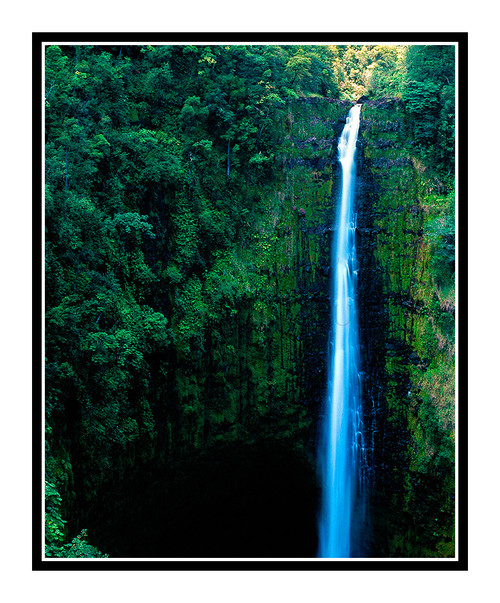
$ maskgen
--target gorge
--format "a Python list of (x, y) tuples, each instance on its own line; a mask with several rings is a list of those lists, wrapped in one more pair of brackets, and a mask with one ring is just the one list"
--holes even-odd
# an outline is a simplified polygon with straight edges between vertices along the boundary
[[(45, 116), (46, 369), (45, 440), (46, 553), (47, 557), (176, 558), (449, 558), (455, 555), (455, 471), (454, 98), (453, 46), (390, 47), (228, 46), (81, 46), (47, 46)], [(335, 331), (336, 349), (354, 350), (355, 361), (341, 371), (351, 389), (351, 427), (341, 427), (353, 437), (363, 419), (363, 459), (347, 451), (343, 471), (357, 458), (353, 481), (369, 484), (349, 501), (349, 478), (338, 498), (345, 510), (324, 511), (345, 526), (351, 507), (361, 520), (333, 539), (343, 543), (333, 551), (317, 524), (326, 492), (318, 458), (327, 398), (341, 400), (339, 354), (329, 355), (332, 323), (350, 327)], [(339, 140), (352, 151), (358, 125), (356, 152), (342, 162), (355, 169), (356, 179), (343, 178), (337, 147)], [(356, 216), (346, 209), (343, 229), (332, 224), (344, 198), (356, 201)], [(338, 312), (351, 312), (349, 321), (331, 312), (344, 285), (358, 320), (347, 305), (337, 304)], [(349, 144), (343, 133), (348, 112), (353, 138)]]

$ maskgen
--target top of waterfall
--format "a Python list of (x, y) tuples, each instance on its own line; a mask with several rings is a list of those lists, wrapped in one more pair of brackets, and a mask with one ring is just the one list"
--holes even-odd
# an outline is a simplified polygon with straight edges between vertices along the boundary
[(355, 153), (357, 136), (359, 127), (361, 106), (360, 104), (352, 105), (346, 120), (346, 124), (340, 137), (338, 145), (339, 157), (340, 162), (351, 161)]

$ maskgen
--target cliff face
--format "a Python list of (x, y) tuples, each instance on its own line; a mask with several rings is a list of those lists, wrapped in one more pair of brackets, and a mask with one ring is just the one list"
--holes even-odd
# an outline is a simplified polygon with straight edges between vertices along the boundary
[[(210, 272), (199, 280), (186, 304), (202, 315), (206, 328), (204, 353), (193, 353), (187, 344), (184, 353), (159, 358), (152, 388), (152, 411), (157, 432), (149, 459), (137, 464), (117, 481), (100, 489), (97, 501), (78, 516), (75, 527), (88, 526), (97, 545), (117, 556), (315, 556), (318, 489), (316, 478), (317, 437), (326, 387), (326, 351), (330, 311), (329, 287), (331, 242), (340, 178), (336, 146), (351, 103), (313, 97), (289, 102), (279, 113), (283, 134), (273, 173), (254, 189), (255, 199), (265, 210), (235, 248), (217, 257)], [(402, 103), (394, 98), (364, 103), (358, 148), (358, 215), (357, 246), (360, 265), (358, 300), (361, 333), (364, 411), (370, 470), (370, 533), (364, 546), (367, 555), (397, 557), (445, 556), (453, 554), (454, 494), (454, 321), (453, 287), (447, 279), (439, 281), (431, 266), (439, 222), (449, 209), (450, 198), (444, 195), (438, 179), (414, 157)], [(185, 325), (173, 318), (172, 329), (179, 338)]]
[[(175, 387), (183, 414), (177, 426), (177, 439), (171, 443), (167, 456), (183, 449), (205, 450), (218, 443), (237, 442), (254, 443), (267, 438), (276, 439), (289, 448), (300, 449), (314, 464), (316, 445), (315, 429), (325, 387), (325, 359), (329, 317), (328, 285), (330, 265), (330, 242), (340, 175), (337, 159), (337, 143), (350, 103), (320, 99), (290, 102), (280, 113), (283, 134), (272, 177), (255, 188), (254, 194), (265, 209), (252, 232), (234, 247), (231, 255), (223, 258), (205, 281), (204, 291), (217, 291), (217, 306), (208, 308), (208, 345), (204, 357), (193, 363), (193, 357), (178, 358)], [(230, 297), (238, 299), (238, 304), (227, 301)]]
[(453, 193), (446, 195), (438, 178), (415, 157), (402, 104), (398, 100), (386, 99), (365, 104), (360, 132), (359, 201), (359, 256), (362, 263), (359, 294), (361, 335), (366, 376), (364, 382), (364, 402), (369, 419), (373, 449), (373, 485), (372, 489), (373, 555), (395, 557), (454, 556), (454, 282), (452, 272), (443, 277), (448, 258), (441, 257), (443, 239), (436, 240), (436, 234), (453, 220)]
[[(365, 536), (364, 555), (395, 557), (454, 556), (455, 487), (454, 482), (455, 407), (454, 402), (454, 272), (453, 253), (454, 191), (447, 191), (435, 172), (414, 154), (410, 124), (400, 100), (389, 98), (364, 102), (357, 155), (357, 245), (359, 262), (358, 297), (363, 379), (363, 397), (371, 495), (370, 506), (371, 530)], [(329, 327), (329, 280), (330, 248), (340, 184), (337, 145), (350, 105), (313, 99), (290, 106), (288, 117), (290, 128), (284, 146), (284, 209), (303, 207), (306, 215), (298, 217), (298, 228), (290, 227), (298, 238), (294, 245), (298, 252), (296, 278), (287, 284), (294, 288), (300, 304), (297, 318), (302, 344), (294, 357), (302, 377), (296, 382), (298, 399), (307, 409), (309, 439), (305, 447), (313, 459), (325, 393), (326, 340)]]

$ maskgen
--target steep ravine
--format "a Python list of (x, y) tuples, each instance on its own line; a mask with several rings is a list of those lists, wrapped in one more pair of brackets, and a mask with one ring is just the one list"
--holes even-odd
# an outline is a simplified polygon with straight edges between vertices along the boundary
[[(315, 98), (290, 102), (282, 111), (283, 137), (273, 179), (254, 191), (267, 201), (267, 208), (249, 239), (230, 257), (220, 257), (220, 277), (215, 269), (204, 287), (229, 287), (240, 292), (238, 307), (225, 307), (223, 290), (216, 318), (218, 329), (202, 357), (168, 358), (171, 399), (155, 399), (154, 413), (158, 432), (153, 456), (111, 484), (103, 484), (97, 498), (74, 517), (72, 529), (88, 528), (96, 545), (113, 556), (230, 557), (314, 557), (316, 553), (316, 518), (319, 491), (316, 470), (318, 429), (326, 387), (326, 346), (329, 323), (330, 242), (340, 179), (336, 145), (351, 103)], [(452, 426), (448, 420), (452, 397), (436, 399), (436, 388), (428, 372), (437, 353), (448, 362), (446, 370), (452, 370), (451, 336), (438, 327), (438, 311), (427, 270), (430, 252), (423, 230), (433, 183), (411, 152), (411, 142), (401, 102), (395, 99), (368, 102), (363, 106), (358, 155), (358, 259), (360, 263), (358, 295), (366, 437), (370, 442), (371, 526), (362, 555), (370, 556), (445, 556), (452, 553), (453, 491)]]

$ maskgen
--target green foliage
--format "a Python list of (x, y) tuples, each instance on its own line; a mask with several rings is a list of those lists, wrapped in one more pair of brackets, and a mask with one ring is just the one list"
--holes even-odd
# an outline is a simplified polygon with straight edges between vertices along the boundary
[(455, 47), (452, 45), (447, 46), (433, 45), (416, 45), (408, 47), (406, 62), (407, 60), (408, 77), (410, 81), (414, 80), (419, 81), (434, 81), (442, 85), (446, 83), (449, 85), (454, 82), (455, 74)]
[(61, 518), (61, 507), (62, 499), (54, 484), (45, 480), (45, 556), (49, 558), (87, 557), (88, 558), (107, 558), (108, 555), (101, 552), (86, 541), (87, 533), (85, 529), (76, 537), (70, 543), (64, 544), (66, 528), (65, 527), (66, 521)]
[(206, 306), (202, 292), (202, 282), (196, 277), (192, 277), (183, 284), (179, 289), (176, 296), (176, 311), (174, 315), (174, 331), (176, 335), (176, 341), (179, 352), (185, 354), (192, 352), (198, 356), (204, 349), (204, 331), (206, 312)]
[(403, 99), (405, 102), (407, 110), (411, 116), (425, 112), (433, 113), (437, 110), (439, 102), (439, 87), (437, 83), (431, 81), (421, 82), (412, 82), (414, 81), (408, 83), (404, 90)]
[(407, 47), (403, 46), (376, 46), (371, 50), (374, 61), (368, 67), (368, 82), (367, 86), (368, 96), (376, 98), (385, 96), (396, 97), (400, 97), (402, 92), (406, 71), (405, 57), (407, 52)]
[(332, 70), (338, 80), (340, 98), (352, 100), (356, 100), (363, 96), (378, 98), (385, 96), (400, 97), (405, 74), (405, 63), (406, 47), (400, 46), (366, 45), (328, 46), (331, 59)]
[(175, 214), (172, 218), (176, 247), (175, 259), (179, 265), (188, 268), (193, 264), (197, 256), (199, 242), (198, 237), (199, 228), (196, 217), (188, 207), (182, 207), (182, 213)]
[(425, 154), (432, 146), (436, 141), (436, 122), (439, 106), (438, 85), (432, 82), (409, 82), (403, 93), (403, 99), (406, 105), (407, 110), (413, 120), (413, 132), (415, 141), (421, 152)]
[(444, 289), (451, 287), (454, 283), (455, 265), (455, 200), (453, 192), (440, 205), (438, 214), (426, 221), (424, 228), (424, 232), (430, 246), (430, 271), (435, 283), (439, 288)]
[(95, 547), (89, 544), (86, 540), (88, 536), (86, 531), (84, 528), (77, 537), (73, 538), (71, 543), (64, 545), (64, 552), (61, 556), (69, 558), (108, 558), (109, 554), (104, 554)]
[(305, 53), (303, 48), (299, 48), (295, 54), (286, 62), (285, 73), (290, 80), (290, 87), (297, 83), (300, 87), (304, 84), (306, 80), (310, 80), (312, 76), (311, 72), (312, 58)]
[(454, 46), (410, 46), (406, 56), (406, 81), (403, 88), (403, 99), (412, 122), (412, 128), (417, 152), (440, 172), (440, 177), (449, 178), (454, 168), (455, 144), (455, 69)]
[(47, 557), (58, 556), (57, 553), (60, 551), (65, 534), (65, 527), (66, 521), (61, 518), (61, 507), (62, 499), (53, 483), (45, 481), (45, 553)]

